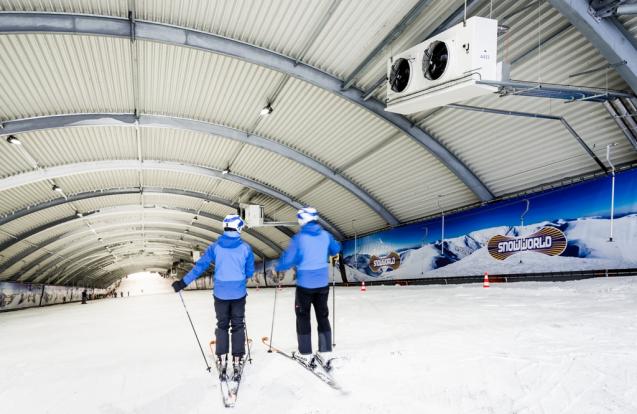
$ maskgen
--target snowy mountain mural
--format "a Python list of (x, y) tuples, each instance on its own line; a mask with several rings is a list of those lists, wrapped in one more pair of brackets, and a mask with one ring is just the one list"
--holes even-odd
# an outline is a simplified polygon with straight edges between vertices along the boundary
[[(370, 235), (355, 241), (347, 241), (344, 251), (347, 277), (350, 281), (482, 275), (485, 271), (495, 274), (507, 274), (637, 268), (637, 169), (617, 175), (613, 242), (609, 242), (610, 230), (610, 180), (605, 178), (582, 183), (561, 189), (537, 194), (523, 199), (511, 200), (445, 217), (445, 237), (442, 241), (442, 222), (438, 219), (406, 226)], [(551, 256), (531, 251), (517, 253), (503, 260), (497, 260), (488, 253), (487, 246), (488, 240), (497, 235), (512, 237), (527, 237), (545, 227), (553, 227), (563, 231), (568, 242), (565, 251), (560, 256)], [(393, 251), (400, 255), (400, 266), (396, 269), (378, 269), (374, 271), (370, 265), (370, 258), (389, 254)], [(536, 220), (525, 226), (507, 223), (518, 222), (526, 199), (530, 200), (530, 210), (527, 217)], [(432, 235), (425, 241), (426, 234)]]

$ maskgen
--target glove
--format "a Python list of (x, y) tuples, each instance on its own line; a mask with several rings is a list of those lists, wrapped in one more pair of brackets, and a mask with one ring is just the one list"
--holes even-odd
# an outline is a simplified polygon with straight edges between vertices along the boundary
[(178, 280), (174, 282), (173, 281), (172, 286), (176, 293), (177, 292), (178, 292), (186, 287), (186, 285), (182, 280)]

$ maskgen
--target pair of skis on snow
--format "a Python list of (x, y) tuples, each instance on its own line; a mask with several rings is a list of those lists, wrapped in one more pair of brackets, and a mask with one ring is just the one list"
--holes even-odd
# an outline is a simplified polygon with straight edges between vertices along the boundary
[(337, 383), (331, 374), (333, 360), (323, 360), (319, 353), (314, 354), (309, 363), (305, 360), (297, 357), (294, 353), (289, 353), (274, 347), (268, 342), (269, 338), (267, 337), (262, 337), (262, 341), (271, 351), (294, 361), (313, 374), (325, 383), (334, 389), (344, 393), (344, 391), (341, 386)]
[[(215, 358), (215, 364), (219, 377), (220, 389), (223, 402), (225, 407), (234, 407), (236, 402), (246, 360), (245, 358), (241, 360), (238, 367), (235, 367), (233, 362), (232, 374), (228, 376), (228, 362), (227, 358), (223, 360), (219, 358)], [(215, 354), (213, 347), (216, 343), (213, 339), (209, 344), (213, 355)], [(248, 348), (251, 349), (252, 340), (248, 339)], [(249, 361), (251, 364), (251, 359)]]
[[(293, 353), (286, 352), (272, 346), (268, 341), (269, 337), (262, 337), (262, 343), (269, 348), (269, 350), (286, 358), (295, 361), (301, 366), (313, 374), (322, 381), (334, 389), (339, 391), (345, 393), (341, 386), (335, 381), (331, 374), (332, 366), (332, 360), (323, 360), (319, 353), (315, 354), (309, 362), (303, 359), (299, 358)], [(236, 403), (246, 361), (244, 358), (235, 371), (234, 369), (231, 377), (227, 373), (228, 363), (227, 359), (223, 361), (217, 358), (215, 362), (219, 378), (221, 394), (224, 406), (229, 408), (233, 407)], [(213, 354), (215, 353), (213, 347), (215, 341), (210, 341), (210, 347)], [(248, 339), (248, 347), (251, 348), (252, 340)]]

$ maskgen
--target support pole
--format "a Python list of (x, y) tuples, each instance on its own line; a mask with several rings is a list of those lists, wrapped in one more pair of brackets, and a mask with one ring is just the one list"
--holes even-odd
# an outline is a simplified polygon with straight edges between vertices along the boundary
[(613, 242), (613, 236), (614, 214), (614, 209), (615, 187), (615, 168), (610, 159), (610, 147), (617, 145), (614, 143), (612, 144), (608, 144), (606, 148), (607, 149), (606, 153), (606, 157), (607, 161), (611, 168), (611, 201), (610, 224), (610, 231), (609, 242)]

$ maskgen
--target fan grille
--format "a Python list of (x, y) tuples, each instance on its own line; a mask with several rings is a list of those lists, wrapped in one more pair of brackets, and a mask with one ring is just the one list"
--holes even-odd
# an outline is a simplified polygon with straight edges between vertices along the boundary
[(392, 91), (399, 93), (405, 90), (409, 82), (411, 73), (411, 67), (408, 60), (403, 58), (399, 58), (392, 65), (389, 79)]
[(447, 67), (449, 55), (447, 45), (441, 41), (433, 41), (424, 52), (422, 66), (424, 77), (430, 80), (437, 80), (443, 75)]

